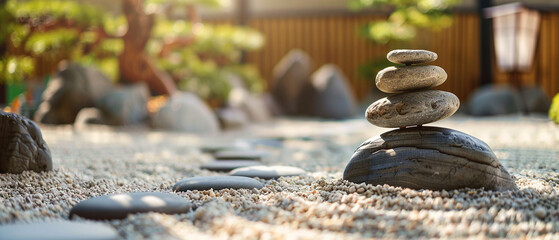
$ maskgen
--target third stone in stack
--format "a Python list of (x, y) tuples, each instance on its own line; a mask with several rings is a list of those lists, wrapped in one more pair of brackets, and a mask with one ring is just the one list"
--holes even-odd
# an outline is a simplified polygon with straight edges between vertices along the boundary
[(344, 179), (355, 183), (384, 184), (418, 189), (447, 190), (467, 187), (474, 188), (484, 188), (494, 190), (509, 190), (516, 189), (515, 183), (486, 143), (472, 136), (455, 130), (436, 127), (424, 127), (420, 125), (434, 122), (448, 117), (455, 113), (459, 106), (459, 99), (452, 93), (438, 90), (427, 90), (445, 83), (447, 74), (441, 67), (429, 65), (411, 65), (430, 62), (437, 59), (437, 53), (424, 50), (394, 50), (387, 54), (388, 61), (405, 65), (386, 68), (379, 72), (376, 78), (376, 86), (382, 91), (388, 93), (399, 93), (379, 100), (370, 105), (366, 111), (366, 119), (376, 126), (399, 129), (383, 133), (364, 142), (354, 153), (344, 172)]

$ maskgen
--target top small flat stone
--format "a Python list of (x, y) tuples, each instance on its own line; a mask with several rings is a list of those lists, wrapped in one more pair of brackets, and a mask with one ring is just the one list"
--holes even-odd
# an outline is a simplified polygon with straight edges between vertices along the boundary
[(391, 51), (387, 55), (387, 59), (391, 62), (401, 64), (416, 64), (432, 62), (438, 58), (437, 54), (433, 52), (425, 50), (417, 50), (401, 49)]

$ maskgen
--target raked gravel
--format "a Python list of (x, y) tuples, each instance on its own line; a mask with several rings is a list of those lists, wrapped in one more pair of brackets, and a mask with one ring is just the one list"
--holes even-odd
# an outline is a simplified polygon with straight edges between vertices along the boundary
[[(341, 180), (343, 169), (356, 147), (368, 138), (389, 130), (372, 126), (362, 118), (340, 122), (303, 119), (279, 119), (238, 131), (230, 131), (220, 135), (206, 136), (150, 131), (142, 127), (118, 128), (92, 126), (76, 131), (70, 126), (40, 126), (53, 155), (54, 171), (44, 173), (0, 174), (0, 224), (67, 219), (70, 208), (80, 201), (91, 197), (115, 193), (138, 191), (171, 192), (170, 188), (178, 181), (187, 177), (223, 175), (198, 168), (204, 163), (212, 160), (210, 155), (200, 151), (198, 147), (216, 144), (227, 144), (270, 152), (270, 156), (261, 161), (267, 165), (283, 165), (299, 167), (309, 172), (308, 176), (281, 178), (277, 180), (261, 180), (266, 186), (259, 190), (195, 191), (177, 194), (192, 201), (197, 209), (187, 214), (171, 215), (152, 213), (131, 215), (123, 220), (107, 221), (126, 239), (356, 239), (376, 237), (383, 238), (431, 238), (435, 237), (468, 238), (528, 238), (559, 239), (559, 127), (542, 117), (524, 117), (514, 116), (475, 119), (462, 116), (455, 116), (432, 125), (452, 128), (467, 133), (485, 141), (490, 145), (503, 164), (515, 178), (519, 191), (494, 192), (477, 189), (466, 189), (451, 191), (419, 191), (388, 186), (377, 186), (351, 183)], [(87, 221), (82, 218), (71, 221)]]

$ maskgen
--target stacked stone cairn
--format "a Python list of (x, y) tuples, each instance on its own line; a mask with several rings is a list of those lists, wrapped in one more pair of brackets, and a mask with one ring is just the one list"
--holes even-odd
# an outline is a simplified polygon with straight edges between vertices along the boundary
[(400, 65), (383, 69), (377, 74), (375, 82), (378, 89), (387, 93), (396, 93), (371, 104), (366, 111), (366, 119), (375, 126), (389, 128), (398, 128), (367, 140), (354, 153), (344, 172), (343, 179), (353, 182), (377, 185), (382, 184), (416, 189), (447, 190), (463, 188), (482, 188), (499, 191), (517, 189), (515, 182), (486, 143), (470, 135), (451, 129), (436, 127), (427, 127), (422, 125), (438, 121), (453, 115), (459, 107), (459, 99), (453, 93), (429, 89), (443, 84), (448, 76), (441, 67), (430, 65), (415, 65), (431, 62), (437, 59), (437, 53), (424, 50), (395, 50), (388, 53), (387, 57), (389, 61)]

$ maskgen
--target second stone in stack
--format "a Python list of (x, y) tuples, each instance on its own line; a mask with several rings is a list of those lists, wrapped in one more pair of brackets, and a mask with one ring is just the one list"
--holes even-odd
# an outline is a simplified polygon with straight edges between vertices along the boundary
[(428, 65), (411, 65), (430, 62), (437, 59), (437, 54), (424, 50), (393, 50), (387, 56), (388, 60), (395, 63), (405, 64), (406, 66), (389, 67), (379, 72), (376, 78), (376, 86), (382, 91), (388, 93), (399, 93), (379, 100), (370, 105), (366, 112), (366, 119), (376, 126), (399, 129), (383, 133), (364, 142), (354, 153), (344, 172), (343, 179), (357, 183), (382, 184), (419, 189), (446, 190), (468, 187), (473, 188), (484, 188), (492, 190), (509, 190), (516, 189), (515, 183), (487, 144), (472, 136), (455, 130), (436, 127), (422, 127), (421, 125), (447, 118), (456, 112), (459, 106), (459, 99), (450, 92), (426, 89), (441, 85), (447, 78), (446, 72), (440, 67)]

